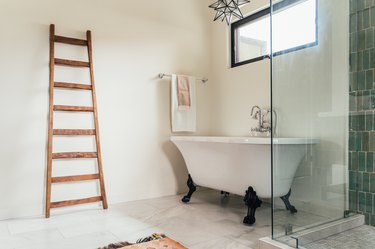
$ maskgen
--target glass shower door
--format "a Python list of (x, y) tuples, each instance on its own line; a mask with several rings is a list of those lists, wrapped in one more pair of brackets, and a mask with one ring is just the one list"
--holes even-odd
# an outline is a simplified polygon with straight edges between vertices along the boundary
[(289, 0), (279, 1), (271, 0), (271, 31), (272, 37), (271, 76), (271, 95), (274, 125), (272, 150), (273, 194), (273, 238), (284, 242), (289, 241), (297, 233), (344, 217), (344, 213), (348, 208), (347, 200), (348, 152), (349, 72), (349, 0)]

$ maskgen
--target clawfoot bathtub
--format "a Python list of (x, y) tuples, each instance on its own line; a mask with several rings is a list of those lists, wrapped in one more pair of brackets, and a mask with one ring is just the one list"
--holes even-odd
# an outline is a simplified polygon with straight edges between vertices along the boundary
[(293, 213), (298, 212), (289, 202), (290, 190), (295, 173), (307, 150), (307, 145), (318, 143), (317, 139), (297, 138), (273, 138), (273, 151), (274, 163), (273, 168), (273, 196), (271, 186), (271, 138), (267, 137), (214, 137), (192, 136), (172, 136), (171, 140), (178, 148), (182, 154), (189, 172), (188, 184), (189, 193), (181, 200), (186, 203), (190, 201), (191, 196), (195, 190), (197, 185), (245, 196), (244, 200), (248, 208), (248, 214), (244, 220), (244, 224), (253, 224), (255, 221), (255, 209), (261, 205), (261, 201), (258, 197), (263, 198), (280, 197), (284, 202), (287, 209)]

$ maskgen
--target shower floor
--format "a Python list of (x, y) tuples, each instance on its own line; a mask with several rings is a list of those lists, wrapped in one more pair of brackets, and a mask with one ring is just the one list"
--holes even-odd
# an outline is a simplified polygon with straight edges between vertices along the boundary
[(375, 248), (375, 227), (365, 225), (349, 230), (336, 235), (331, 236), (325, 239), (314, 242), (303, 246), (304, 248), (309, 249), (369, 249)]

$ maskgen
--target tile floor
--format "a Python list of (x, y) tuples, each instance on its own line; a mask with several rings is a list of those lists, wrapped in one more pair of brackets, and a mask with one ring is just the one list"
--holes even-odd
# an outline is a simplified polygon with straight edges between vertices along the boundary
[(128, 241), (133, 242), (140, 237), (144, 237), (156, 232), (164, 233), (183, 244), (191, 249), (223, 248), (234, 249), (256, 248), (258, 238), (270, 235), (271, 229), (270, 206), (266, 204), (257, 210), (256, 217), (256, 224), (252, 226), (246, 226), (242, 224), (242, 220), (246, 213), (246, 208), (243, 203), (242, 197), (232, 195), (223, 199), (218, 191), (199, 190), (195, 193), (190, 203), (186, 205), (180, 202), (181, 196), (174, 196), (112, 205), (107, 211), (97, 208), (88, 208), (84, 210), (53, 215), (49, 220), (41, 217), (17, 219), (0, 221), (0, 249), (76, 249), (94, 249), (118, 241)]
[(308, 244), (303, 247), (309, 249), (323, 249), (321, 248), (328, 249), (371, 249), (375, 248), (375, 227), (363, 225), (359, 227), (349, 230), (336, 235), (331, 236), (325, 239)]
[[(156, 232), (165, 234), (183, 244), (190, 249), (205, 249), (209, 248), (222, 249), (241, 249), (250, 248), (257, 249), (258, 239), (271, 234), (271, 209), (269, 204), (263, 203), (262, 207), (257, 209), (256, 216), (256, 223), (252, 226), (243, 225), (242, 221), (247, 211), (246, 207), (243, 202), (243, 197), (232, 195), (223, 199), (219, 191), (201, 189), (193, 195), (190, 204), (184, 204), (180, 202), (182, 195), (124, 203), (113, 205), (107, 210), (89, 207), (75, 211), (66, 211), (53, 214), (49, 220), (42, 217), (35, 217), (0, 221), (0, 249), (76, 249), (95, 249), (113, 242), (124, 241), (134, 242), (138, 239)], [(280, 208), (274, 214), (276, 230), (282, 234), (285, 224), (292, 224), (294, 231), (308, 226), (312, 224), (327, 221), (327, 217), (316, 216), (299, 210), (298, 214), (292, 215), (284, 209)], [(310, 249), (323, 248), (342, 248), (340, 247), (322, 247), (330, 241), (321, 241), (318, 248), (311, 245)], [(375, 231), (371, 237), (375, 238)]]

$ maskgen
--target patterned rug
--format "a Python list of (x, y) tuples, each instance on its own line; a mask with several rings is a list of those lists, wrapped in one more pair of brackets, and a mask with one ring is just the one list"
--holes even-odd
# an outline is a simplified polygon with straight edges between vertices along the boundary
[(107, 246), (98, 248), (99, 249), (117, 249), (121, 248), (128, 249), (146, 249), (150, 248), (157, 249), (188, 249), (177, 242), (169, 238), (163, 234), (157, 234), (155, 233), (148, 237), (137, 240), (136, 243), (122, 242), (114, 243)]

